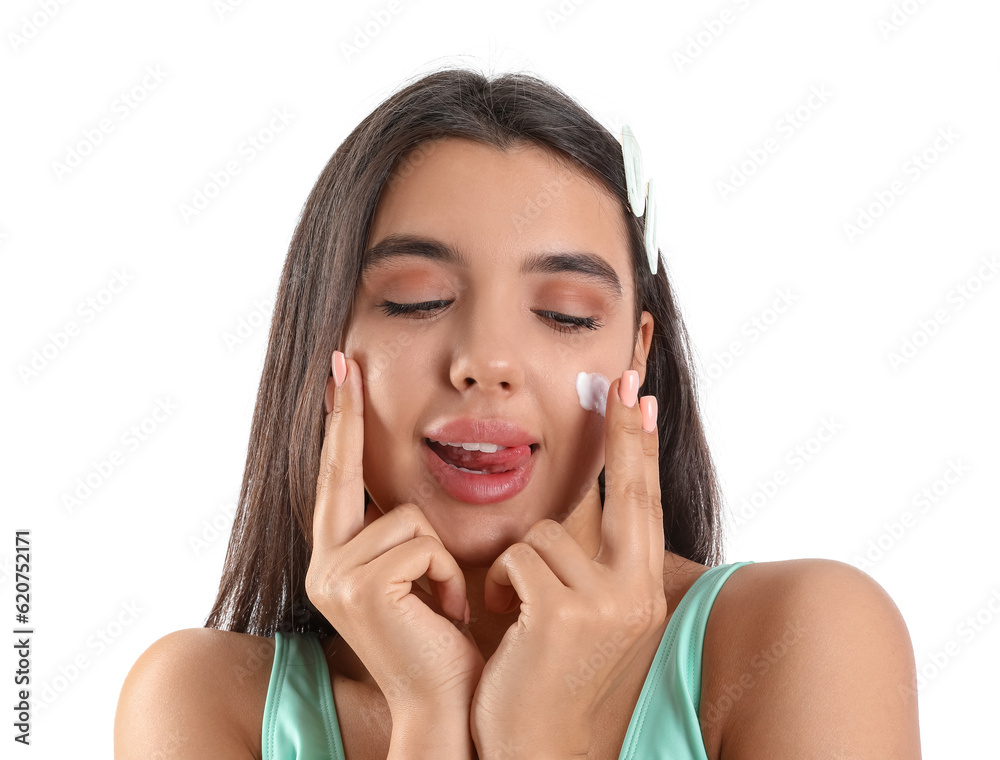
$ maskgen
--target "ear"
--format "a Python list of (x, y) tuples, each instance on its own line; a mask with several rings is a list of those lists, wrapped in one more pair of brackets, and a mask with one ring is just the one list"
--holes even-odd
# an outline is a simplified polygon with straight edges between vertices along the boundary
[(646, 366), (654, 328), (654, 318), (648, 311), (642, 311), (633, 357), (631, 368), (639, 373), (639, 386), (641, 387), (645, 380)]

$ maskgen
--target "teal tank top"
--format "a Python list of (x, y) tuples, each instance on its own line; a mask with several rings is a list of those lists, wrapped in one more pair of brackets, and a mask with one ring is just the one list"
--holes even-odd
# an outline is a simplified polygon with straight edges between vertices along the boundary
[[(753, 561), (717, 565), (704, 572), (685, 593), (669, 621), (647, 675), (629, 724), (619, 757), (625, 760), (707, 760), (698, 714), (701, 692), (701, 667), (704, 635), (711, 607), (722, 585), (736, 569)], [(289, 634), (276, 632), (274, 657), (266, 699), (262, 727), (262, 760), (346, 760), (336, 714), (328, 665), (317, 634)]]

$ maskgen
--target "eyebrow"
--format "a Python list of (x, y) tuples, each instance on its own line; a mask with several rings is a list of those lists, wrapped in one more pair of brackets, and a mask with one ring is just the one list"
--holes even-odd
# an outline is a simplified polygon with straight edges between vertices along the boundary
[[(526, 257), (519, 270), (521, 275), (569, 273), (579, 275), (590, 280), (603, 290), (615, 301), (621, 301), (623, 291), (620, 279), (612, 266), (601, 256), (589, 252), (568, 251), (551, 253), (535, 253)], [(404, 257), (413, 256), (444, 264), (449, 264), (468, 268), (469, 260), (461, 251), (442, 241), (419, 235), (395, 233), (384, 238), (365, 252), (361, 270), (362, 275), (372, 269), (387, 265), (392, 261)]]

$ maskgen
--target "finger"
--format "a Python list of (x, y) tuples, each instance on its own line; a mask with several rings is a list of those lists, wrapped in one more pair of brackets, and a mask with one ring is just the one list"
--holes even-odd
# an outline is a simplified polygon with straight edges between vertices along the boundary
[(627, 370), (621, 378), (616, 378), (609, 387), (605, 436), (605, 504), (602, 516), (602, 544), (599, 556), (604, 563), (620, 567), (629, 566), (633, 568), (648, 565), (650, 550), (646, 457), (643, 449), (641, 411), (636, 399), (638, 377), (636, 373), (631, 376), (633, 387), (631, 409), (621, 401), (622, 380), (635, 370)]
[(547, 518), (538, 521), (532, 525), (522, 538), (522, 542), (530, 545), (546, 564), (552, 573), (564, 586), (574, 589), (591, 589), (594, 584), (594, 562), (584, 551), (577, 540), (572, 537), (563, 525), (555, 520)]
[(364, 518), (363, 527), (367, 528), (369, 525), (382, 516), (381, 512), (374, 503), (370, 503), (364, 513)]
[(440, 610), (451, 619), (464, 621), (467, 600), (464, 574), (454, 558), (436, 538), (426, 535), (421, 535), (391, 548), (370, 562), (367, 567), (379, 577), (381, 583), (390, 587), (390, 593), (396, 603), (411, 592), (426, 603), (427, 592), (423, 591), (415, 581), (426, 574), (438, 594)]
[(552, 604), (566, 588), (532, 546), (519, 541), (506, 549), (495, 561), (488, 571), (484, 582), (484, 602), (487, 610), (500, 614), (509, 614), (525, 603), (529, 609), (549, 599)]
[[(412, 503), (403, 503), (383, 515), (374, 504), (370, 504), (365, 514), (365, 528), (374, 525), (370, 530), (366, 530), (363, 540), (350, 541), (340, 549), (338, 564), (344, 567), (356, 567), (371, 563), (395, 547), (421, 536), (428, 537), (434, 540), (447, 557), (449, 564), (454, 563), (454, 568), (458, 568), (457, 562), (443, 544), (439, 535), (420, 508)], [(457, 595), (461, 596), (462, 611), (464, 615), (466, 594), (464, 574), (459, 569), (443, 577), (428, 575), (428, 588), (439, 598), (455, 596), (453, 576), (458, 576), (459, 582)], [(421, 583), (422, 573), (415, 581), (416, 588), (411, 592), (426, 602), (431, 596)]]
[[(331, 410), (326, 416), (324, 437), (321, 453), (313, 521), (313, 552), (335, 548), (343, 545), (362, 530), (364, 522), (364, 488), (362, 470), (364, 435), (364, 409), (363, 388), (360, 367), (353, 359), (345, 358), (346, 376), (342, 386), (334, 389)], [(332, 363), (339, 361), (336, 351)]]
[(433, 594), (426, 591), (414, 582), (411, 587), (409, 592), (415, 596), (435, 613), (453, 619), (457, 619), (446, 614), (442, 609), (437, 599)]
[(352, 540), (340, 548), (338, 563), (344, 566), (355, 567), (369, 563), (392, 548), (420, 536), (429, 536), (443, 546), (440, 536), (418, 506), (412, 503), (403, 503), (376, 518), (367, 517), (376, 509), (371, 505), (365, 515), (365, 534), (363, 540), (356, 541)]
[(414, 595), (424, 604), (436, 614), (448, 619), (464, 633), (467, 629), (467, 625), (464, 621), (464, 616), (454, 617), (442, 610), (437, 598), (423, 589), (415, 582), (411, 588), (410, 593)]
[(658, 406), (655, 395), (643, 396), (639, 401), (643, 422), (643, 431), (640, 436), (642, 443), (645, 464), (647, 493), (649, 498), (650, 560), (649, 566), (654, 578), (662, 578), (664, 564), (665, 540), (659, 474), (659, 429), (657, 424)]

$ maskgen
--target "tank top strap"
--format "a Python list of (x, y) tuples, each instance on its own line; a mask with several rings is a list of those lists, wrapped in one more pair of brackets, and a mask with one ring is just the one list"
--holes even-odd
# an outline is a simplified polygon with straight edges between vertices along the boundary
[(274, 659), (266, 699), (262, 727), (262, 760), (345, 760), (336, 714), (328, 665), (318, 636), (314, 634), (276, 632)]
[(754, 561), (744, 561), (715, 566), (702, 573), (684, 595), (670, 619), (648, 673), (631, 719), (619, 758), (625, 760), (707, 760), (698, 713), (701, 691), (701, 670), (704, 636), (711, 608), (721, 587), (736, 569)]

